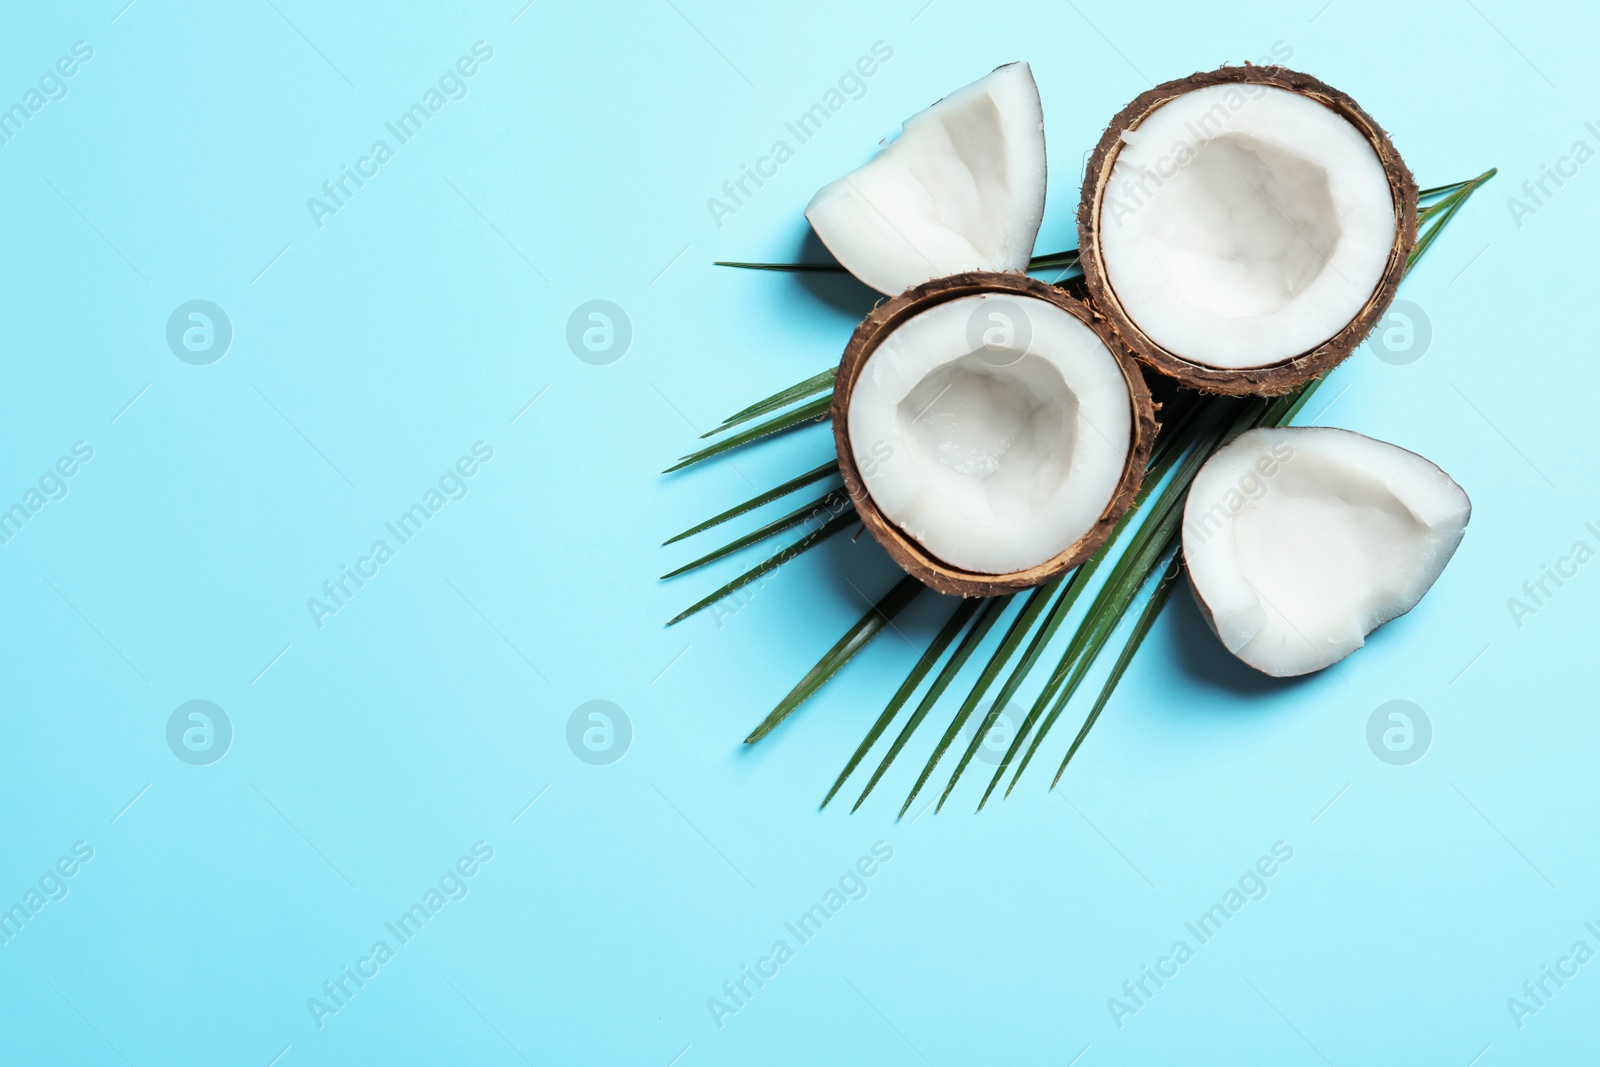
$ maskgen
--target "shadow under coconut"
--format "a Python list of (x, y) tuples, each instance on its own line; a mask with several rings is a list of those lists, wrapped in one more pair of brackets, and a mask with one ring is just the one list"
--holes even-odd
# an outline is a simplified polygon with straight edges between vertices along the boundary
[[(884, 296), (842, 270), (793, 272), (789, 275), (806, 294), (821, 304), (854, 320), (860, 321)], [(786, 261), (796, 263), (837, 265), (837, 260), (808, 226), (799, 247)]]
[[(852, 624), (906, 575), (871, 535), (857, 526), (852, 526), (795, 561), (797, 580), (821, 590), (841, 605), (840, 613), (851, 621), (826, 635), (828, 641), (816, 649), (817, 657)], [(915, 643), (920, 637), (905, 628), (908, 612), (893, 621)], [(917, 597), (917, 602), (938, 597), (931, 590)], [(937, 630), (937, 623), (933, 631), (924, 635), (928, 641)]]
[(1169, 653), (1182, 671), (1192, 680), (1207, 688), (1232, 694), (1242, 700), (1286, 691), (1302, 684), (1316, 675), (1307, 675), (1294, 678), (1274, 678), (1247, 666), (1232, 655), (1208, 625), (1195, 602), (1193, 592), (1185, 578), (1180, 589), (1175, 589), (1168, 603), (1167, 612), (1172, 621)]

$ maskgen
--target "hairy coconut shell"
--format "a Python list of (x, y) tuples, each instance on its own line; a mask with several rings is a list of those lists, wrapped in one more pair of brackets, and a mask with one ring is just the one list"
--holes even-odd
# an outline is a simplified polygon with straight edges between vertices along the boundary
[[(1349, 96), (1310, 76), (1278, 67), (1247, 66), (1228, 66), (1165, 83), (1139, 95), (1113, 118), (1089, 161), (1078, 212), (1081, 263), (1092, 302), (1140, 360), (1194, 390), (1229, 395), (1279, 395), (1328, 372), (1349, 355), (1374, 328), (1393, 299), (1417, 236), (1417, 184), (1385, 131)], [(1374, 148), (1387, 175), (1394, 209), (1396, 237), (1379, 283), (1358, 313), (1337, 334), (1312, 349), (1275, 364), (1250, 368), (1216, 368), (1190, 361), (1150, 339), (1128, 316), (1107, 278), (1101, 253), (1101, 208), (1122, 143), (1122, 132), (1136, 129), (1147, 116), (1176, 97), (1210, 86), (1242, 83), (1264, 85), (1301, 94), (1330, 109), (1355, 127)]]
[[(1081, 563), (1108, 539), (1114, 526), (1131, 505), (1146, 470), (1157, 429), (1151, 395), (1138, 365), (1107, 323), (1087, 305), (1051, 285), (1017, 273), (969, 272), (936, 279), (908, 290), (876, 307), (858, 326), (844, 352), (835, 380), (831, 417), (843, 481), (863, 525), (904, 570), (938, 592), (966, 597), (995, 596), (1035, 586)], [(1036, 298), (1061, 308), (1090, 328), (1107, 346), (1121, 370), (1128, 387), (1132, 407), (1130, 449), (1115, 492), (1094, 526), (1073, 544), (1052, 559), (1026, 570), (1003, 574), (974, 572), (955, 567), (936, 557), (882, 513), (865, 488), (849, 439), (848, 410), (854, 387), (865, 364), (884, 339), (913, 316), (947, 301), (984, 292)]]

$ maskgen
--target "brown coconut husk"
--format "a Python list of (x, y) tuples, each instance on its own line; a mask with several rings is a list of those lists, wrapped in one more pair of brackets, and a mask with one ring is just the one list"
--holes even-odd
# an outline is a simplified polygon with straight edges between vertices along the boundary
[[(1113, 118), (1089, 161), (1078, 212), (1081, 263), (1092, 303), (1140, 360), (1194, 390), (1227, 395), (1280, 395), (1328, 371), (1347, 358), (1376, 325), (1394, 298), (1417, 234), (1417, 184), (1385, 131), (1349, 96), (1310, 76), (1280, 67), (1228, 66), (1165, 83), (1139, 95)], [(1388, 177), (1394, 208), (1396, 237), (1379, 284), (1355, 317), (1337, 334), (1312, 349), (1275, 364), (1261, 367), (1225, 369), (1192, 362), (1150, 339), (1127, 314), (1106, 277), (1100, 246), (1102, 204), (1125, 131), (1136, 129), (1148, 115), (1175, 98), (1201, 88), (1230, 84), (1259, 84), (1299, 93), (1330, 109), (1357, 128), (1376, 151)]]
[[(859, 324), (845, 350), (835, 380), (831, 417), (843, 481), (863, 525), (904, 570), (938, 592), (966, 597), (994, 596), (1034, 587), (1082, 562), (1108, 539), (1116, 523), (1129, 508), (1146, 469), (1157, 430), (1154, 405), (1140, 368), (1105, 320), (1086, 305), (1053, 286), (1017, 273), (969, 272), (937, 279), (913, 288), (879, 305)], [(853, 388), (864, 366), (882, 341), (910, 318), (943, 302), (978, 293), (998, 293), (1039, 299), (1061, 308), (1089, 327), (1107, 346), (1118, 363), (1128, 387), (1132, 407), (1131, 446), (1117, 489), (1094, 526), (1072, 545), (1048, 561), (1029, 569), (1005, 574), (989, 574), (960, 569), (935, 556), (881, 513), (864, 486), (849, 439), (848, 410)]]

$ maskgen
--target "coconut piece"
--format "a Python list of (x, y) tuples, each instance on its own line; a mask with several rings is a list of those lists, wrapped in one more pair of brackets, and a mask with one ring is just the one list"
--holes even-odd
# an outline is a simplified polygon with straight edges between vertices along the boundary
[(817, 234), (842, 265), (864, 283), (890, 296), (930, 279), (967, 271), (1021, 271), (1027, 267), (1043, 215), (1047, 172), (1039, 92), (1026, 62), (1008, 64), (950, 95), (904, 122), (901, 134), (864, 166), (820, 189), (804, 212)]
[(1208, 458), (1193, 481), (1184, 512), (1183, 545), (1192, 590), (1206, 620), (1231, 653), (1258, 670), (1275, 677), (1296, 676), (1328, 667), (1361, 647), (1368, 632), (1413, 608), (1437, 579), (1463, 537), (1472, 509), (1466, 493), (1437, 465), (1406, 449), (1345, 430), (1315, 427), (1249, 430)]
[(928, 282), (878, 306), (858, 327), (841, 360), (831, 409), (843, 480), (863, 523), (906, 571), (942, 593), (984, 597), (1033, 586), (1079, 563), (1103, 543), (1132, 500), (1147, 464), (1156, 426), (1150, 396), (1137, 364), (1088, 307), (1052, 286), (1017, 274), (969, 273)]
[(1384, 131), (1351, 98), (1315, 79), (1283, 68), (1227, 67), (1165, 84), (1140, 95), (1114, 118), (1091, 159), (1079, 211), (1080, 244), (1086, 283), (1096, 305), (1140, 358), (1195, 389), (1228, 394), (1278, 395), (1336, 366), (1369, 334), (1392, 300), (1416, 236), (1417, 185)]

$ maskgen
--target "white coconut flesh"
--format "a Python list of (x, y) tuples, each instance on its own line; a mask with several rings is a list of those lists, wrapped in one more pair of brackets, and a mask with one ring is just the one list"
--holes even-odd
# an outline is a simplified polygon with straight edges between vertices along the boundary
[(1275, 677), (1297, 676), (1327, 667), (1361, 647), (1368, 632), (1413, 608), (1440, 575), (1462, 538), (1472, 509), (1466, 493), (1435, 464), (1407, 450), (1348, 431), (1328, 427), (1251, 430), (1215, 453), (1195, 476), (1184, 512), (1183, 547), (1193, 591), (1223, 644), (1246, 664)]
[(1133, 409), (1129, 387), (1116, 360), (1098, 336), (1070, 313), (1046, 301), (1009, 294), (979, 294), (948, 301), (914, 316), (883, 340), (863, 364), (850, 396), (847, 421), (850, 445), (864, 487), (882, 514), (935, 557), (958, 569), (985, 574), (1010, 574), (1045, 563), (1071, 547), (1094, 527), (1119, 485), (1131, 446)]
[(1314, 348), (1341, 331), (1361, 310), (1381, 282), (1395, 238), (1394, 204), (1384, 167), (1373, 145), (1344, 117), (1299, 93), (1257, 84), (1209, 86), (1178, 96), (1146, 116), (1136, 129), (1125, 132), (1100, 209), (1100, 246), (1107, 280), (1130, 319), (1151, 340), (1188, 362), (1225, 369), (1271, 366)]
[(1003, 66), (905, 121), (901, 134), (864, 166), (820, 189), (804, 212), (817, 234), (843, 266), (864, 283), (890, 296), (930, 279), (973, 270), (1002, 271), (1027, 268), (1044, 210), (1046, 167), (1041, 104), (1029, 65), (1020, 62)]

